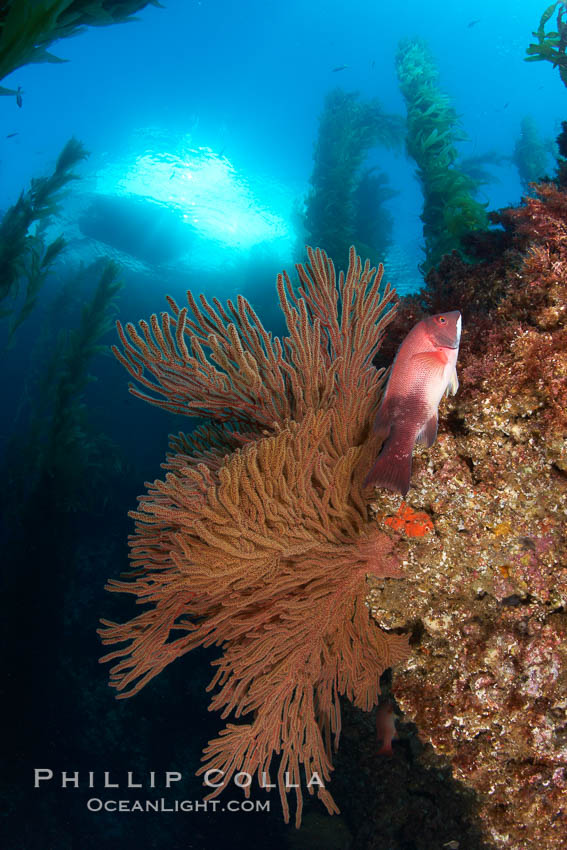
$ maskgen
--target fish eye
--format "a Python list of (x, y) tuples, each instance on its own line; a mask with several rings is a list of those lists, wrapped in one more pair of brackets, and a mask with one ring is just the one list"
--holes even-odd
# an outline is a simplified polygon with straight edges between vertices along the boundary
[(441, 324), (445, 324), (447, 320), (446, 319), (444, 316), (441, 316), (437, 318), (437, 321)]

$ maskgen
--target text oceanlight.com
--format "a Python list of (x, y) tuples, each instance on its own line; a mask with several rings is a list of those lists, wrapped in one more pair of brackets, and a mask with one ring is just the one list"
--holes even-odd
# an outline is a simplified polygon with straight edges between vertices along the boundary
[(124, 813), (155, 812), (159, 813), (176, 812), (186, 813), (227, 811), (234, 812), (263, 812), (270, 811), (270, 801), (230, 800), (223, 802), (216, 800), (177, 800), (169, 801), (164, 799), (126, 800), (91, 798), (87, 801), (86, 808), (92, 812), (113, 812)]
[[(90, 771), (65, 771), (55, 772), (48, 768), (35, 768), (34, 773), (34, 789), (49, 787), (68, 791), (75, 789), (117, 790), (178, 789), (184, 778), (180, 771), (150, 771), (142, 776), (132, 771), (116, 774), (111, 771), (98, 772)], [(132, 813), (139, 812), (177, 812), (188, 813), (225, 811), (234, 812), (263, 812), (270, 810), (270, 800), (203, 800), (155, 798), (137, 799), (106, 799), (95, 795), (87, 800), (86, 808), (93, 813), (102, 812)], [(246, 772), (235, 773), (228, 783), (222, 770), (210, 769), (203, 775), (203, 784), (207, 788), (219, 791), (229, 784), (245, 791), (252, 785), (253, 776)], [(267, 773), (263, 773), (258, 784), (261, 790), (270, 790), (276, 787)], [(318, 773), (313, 773), (307, 783), (308, 787), (325, 787)], [(287, 791), (299, 787), (289, 773), (285, 773), (284, 780)]]

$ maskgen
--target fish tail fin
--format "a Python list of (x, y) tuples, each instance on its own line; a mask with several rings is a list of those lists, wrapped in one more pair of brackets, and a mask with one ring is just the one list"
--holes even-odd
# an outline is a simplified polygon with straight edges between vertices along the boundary
[(405, 497), (410, 486), (413, 444), (406, 446), (398, 439), (388, 438), (364, 482), (365, 487), (374, 486), (388, 489), (399, 493)]
[(393, 749), (391, 741), (386, 741), (377, 751), (377, 755), (390, 757), (394, 755)]

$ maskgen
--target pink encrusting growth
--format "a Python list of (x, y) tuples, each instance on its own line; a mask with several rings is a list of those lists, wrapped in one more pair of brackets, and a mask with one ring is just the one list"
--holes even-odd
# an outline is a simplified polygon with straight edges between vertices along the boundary
[(406, 495), (410, 485), (413, 447), (417, 442), (430, 447), (436, 440), (438, 419), (438, 407), (444, 392), (456, 393), (458, 386), (456, 368), (461, 330), (461, 316), (458, 310), (425, 318), (413, 327), (402, 343), (395, 358), (389, 380), (376, 417), (374, 430), (383, 440), (382, 449), (365, 480), (365, 485), (383, 487)]

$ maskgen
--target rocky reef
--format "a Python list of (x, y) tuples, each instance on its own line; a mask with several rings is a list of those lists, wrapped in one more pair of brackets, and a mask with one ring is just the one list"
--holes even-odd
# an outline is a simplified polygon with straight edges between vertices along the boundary
[[(393, 535), (406, 578), (398, 582), (369, 579), (369, 603), (373, 616), (384, 629), (412, 629), (413, 654), (394, 673), (392, 691), (406, 719), (416, 723), (422, 743), (421, 763), (444, 757), (451, 764), (454, 778), (476, 793), (485, 842), (498, 848), (558, 850), (565, 845), (567, 822), (567, 273), (567, 195), (550, 182), (534, 187), (535, 197), (499, 216), (503, 229), (476, 243), (478, 262), (466, 265), (455, 253), (430, 274), (426, 291), (400, 304), (400, 325), (420, 317), (421, 313), (462, 307), (464, 327), (459, 363), (460, 391), (443, 405), (438, 440), (431, 449), (416, 451), (409, 503), (400, 509), (400, 497), (379, 493), (374, 505), (377, 521)], [(407, 521), (410, 511), (427, 515), (430, 521)]]

